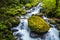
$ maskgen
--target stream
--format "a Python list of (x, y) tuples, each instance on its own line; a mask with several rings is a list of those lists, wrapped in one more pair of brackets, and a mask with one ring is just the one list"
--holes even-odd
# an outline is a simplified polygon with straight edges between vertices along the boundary
[(11, 29), (12, 30), (18, 30), (15, 32), (13, 32), (13, 34), (16, 40), (59, 40), (59, 31), (54, 27), (56, 26), (49, 23), (48, 18), (44, 15), (41, 17), (50, 25), (51, 25), (51, 27), (47, 33), (41, 36), (37, 34), (35, 34), (32, 32), (31, 31), (28, 27), (28, 18), (32, 16), (34, 13), (34, 15), (37, 14), (39, 15), (41, 8), (42, 10), (41, 3), (40, 3), (35, 7), (30, 8), (32, 9), (27, 10), (27, 14), (20, 17), (20, 22), (18, 26)]

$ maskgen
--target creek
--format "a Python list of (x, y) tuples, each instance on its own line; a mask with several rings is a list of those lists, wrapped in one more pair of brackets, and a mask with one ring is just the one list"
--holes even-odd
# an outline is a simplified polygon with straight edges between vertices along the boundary
[(35, 7), (30, 8), (32, 9), (27, 10), (27, 11), (26, 15), (21, 16), (20, 18), (20, 22), (18, 26), (11, 29), (14, 30), (18, 30), (15, 32), (13, 32), (13, 34), (16, 40), (59, 40), (59, 32), (55, 27), (55, 25), (50, 24), (47, 17), (43, 14), (42, 18), (50, 25), (51, 25), (51, 27), (48, 31), (48, 32), (41, 36), (32, 32), (31, 31), (28, 27), (28, 18), (32, 16), (34, 13), (34, 15), (37, 14), (39, 15), (41, 8), (42, 10), (41, 3), (40, 3)]

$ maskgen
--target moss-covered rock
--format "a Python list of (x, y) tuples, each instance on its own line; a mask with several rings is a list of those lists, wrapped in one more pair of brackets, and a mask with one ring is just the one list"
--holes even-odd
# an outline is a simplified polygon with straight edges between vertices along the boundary
[(28, 21), (28, 25), (31, 30), (36, 32), (39, 33), (48, 31), (50, 27), (49, 26), (41, 17), (37, 16), (33, 16), (29, 18)]
[(49, 20), (51, 24), (56, 24), (56, 21), (54, 20)]
[(57, 27), (58, 30), (60, 30), (60, 24), (58, 24)]
[(57, 23), (60, 24), (60, 20), (56, 20)]
[(60, 26), (58, 26), (58, 30), (60, 30)]

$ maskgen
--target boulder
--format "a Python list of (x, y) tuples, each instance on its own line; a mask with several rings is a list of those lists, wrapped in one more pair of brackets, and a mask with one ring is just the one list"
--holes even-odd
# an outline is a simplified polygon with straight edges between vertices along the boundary
[(34, 32), (40, 33), (47, 32), (49, 30), (50, 26), (49, 27), (48, 23), (45, 22), (41, 17), (34, 15), (28, 19), (28, 25), (31, 30), (32, 31), (36, 31)]

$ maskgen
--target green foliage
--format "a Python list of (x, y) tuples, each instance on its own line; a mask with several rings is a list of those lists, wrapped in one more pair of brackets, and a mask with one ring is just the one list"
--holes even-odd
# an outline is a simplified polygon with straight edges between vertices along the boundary
[(6, 26), (4, 24), (0, 23), (0, 30), (2, 30), (6, 28)]
[[(0, 2), (1, 5), (0, 9), (0, 13), (2, 13), (10, 15), (20, 15), (20, 16), (26, 13), (26, 10), (23, 10), (22, 7), (25, 6), (26, 6), (26, 9), (32, 8), (30, 7), (37, 5), (35, 4), (39, 3), (40, 0), (34, 0), (36, 1), (32, 0), (9, 0), (11, 1), (7, 0), (3, 0), (1, 1)], [(22, 2), (22, 3), (21, 4), (21, 2)], [(32, 5), (31, 6), (31, 4), (32, 4)]]
[(37, 6), (35, 5), (38, 4), (40, 1), (41, 3), (41, 0), (35, 0), (31, 2), (32, 7), (33, 6)]
[(58, 13), (56, 13), (55, 16), (56, 18), (60, 18), (60, 12)]
[(20, 20), (15, 17), (9, 16), (10, 15), (0, 14), (0, 40), (14, 40), (14, 38), (11, 31), (10, 30), (11, 28), (18, 25), (19, 21)]
[(30, 3), (34, 2), (35, 3), (40, 2), (40, 0), (22, 0), (26, 3)]
[[(0, 40), (14, 40), (14, 38), (10, 30), (13, 27), (17, 26), (19, 24), (19, 18), (16, 18), (17, 16), (20, 16), (26, 14), (26, 9), (28, 9), (37, 4), (37, 2), (39, 2), (40, 0), (38, 1), (38, 0), (35, 1), (35, 0), (0, 0)], [(25, 9), (22, 9), (23, 6), (26, 6), (26, 8)], [(34, 4), (32, 4), (33, 2)], [(32, 5), (31, 4), (32, 4)]]
[(43, 0), (42, 5), (48, 15), (49, 12), (53, 12), (53, 11), (56, 7), (56, 0)]
[[(1, 7), (0, 10), (1, 13), (8, 14), (8, 15), (13, 15), (14, 16), (14, 15), (20, 15), (20, 16), (26, 13), (26, 10), (22, 10), (19, 6), (14, 7), (13, 6), (11, 7), (10, 5), (9, 7)], [(12, 7), (13, 7), (13, 8)]]
[(42, 6), (44, 9), (47, 15), (47, 16), (52, 17), (60, 18), (60, 0), (43, 0), (42, 5)]
[(58, 1), (58, 5), (56, 11), (55, 17), (60, 18), (60, 0)]
[(18, 20), (15, 15), (15, 17), (12, 17), (8, 15), (2, 14), (3, 15), (0, 14), (1, 19), (0, 17), (0, 23), (4, 24), (6, 27), (13, 27), (15, 23), (16, 26), (19, 22), (19, 18)]
[(26, 9), (28, 9), (34, 6), (36, 6), (36, 4), (37, 4), (41, 1), (39, 0), (27, 0), (29, 1), (25, 0), (27, 2), (26, 5)]
[(12, 34), (12, 32), (7, 29), (1, 31), (0, 29), (0, 40), (14, 40), (14, 38)]
[(49, 26), (41, 17), (37, 16), (33, 16), (29, 18), (28, 21), (28, 25), (31, 30), (36, 32), (39, 33), (48, 31), (50, 27)]

